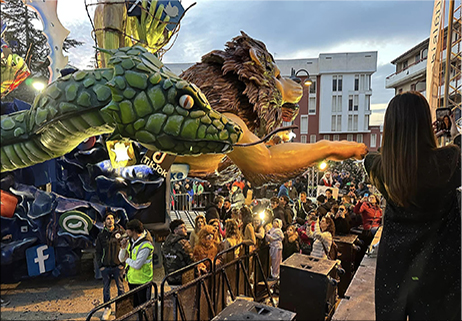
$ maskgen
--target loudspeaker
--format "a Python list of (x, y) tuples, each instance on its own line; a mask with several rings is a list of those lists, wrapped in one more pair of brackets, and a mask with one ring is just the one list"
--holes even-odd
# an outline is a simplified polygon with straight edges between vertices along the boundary
[(345, 274), (340, 276), (340, 282), (338, 286), (338, 293), (339, 297), (343, 298), (346, 291), (353, 277), (356, 270), (355, 267), (355, 260), (356, 254), (360, 249), (355, 243), (359, 236), (353, 234), (349, 234), (344, 236), (335, 236), (334, 239), (335, 243), (338, 245), (338, 249), (341, 254), (340, 258), (342, 267), (345, 271)]
[(337, 300), (337, 274), (336, 261), (321, 259), (302, 254), (296, 253), (287, 259), (281, 264), (280, 273), (279, 307), (297, 313), (297, 320), (323, 320), (328, 316), (332, 314)]
[(226, 320), (266, 320), (270, 321), (275, 320), (286, 320), (290, 321), (295, 319), (296, 314), (292, 312), (251, 301), (240, 299), (238, 299), (223, 310), (216, 316), (211, 321)]

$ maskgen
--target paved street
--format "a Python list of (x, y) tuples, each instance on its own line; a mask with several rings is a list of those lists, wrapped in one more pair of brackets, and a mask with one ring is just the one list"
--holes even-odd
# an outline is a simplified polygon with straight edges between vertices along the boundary
[[(31, 279), (17, 283), (1, 285), (1, 297), (5, 300), (11, 301), (7, 306), (1, 308), (1, 320), (84, 320), (88, 312), (103, 301), (102, 286), (102, 280), (94, 280), (92, 260), (88, 259), (82, 261), (82, 269), (83, 273), (75, 277), (58, 279), (53, 277)], [(154, 278), (156, 282), (160, 283), (164, 275), (162, 268), (154, 270)], [(111, 295), (114, 296), (117, 292), (114, 281), (111, 290)], [(101, 316), (100, 312), (93, 319), (98, 321)], [(128, 290), (126, 283), (125, 289)]]

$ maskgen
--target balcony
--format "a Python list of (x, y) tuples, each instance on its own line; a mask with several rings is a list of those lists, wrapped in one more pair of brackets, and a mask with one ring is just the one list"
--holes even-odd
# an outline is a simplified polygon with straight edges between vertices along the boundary
[(420, 60), (415, 63), (410, 65), (406, 68), (398, 72), (393, 73), (386, 78), (386, 88), (395, 88), (408, 82), (413, 81), (421, 77), (425, 77), (426, 74), (427, 58), (425, 58)]

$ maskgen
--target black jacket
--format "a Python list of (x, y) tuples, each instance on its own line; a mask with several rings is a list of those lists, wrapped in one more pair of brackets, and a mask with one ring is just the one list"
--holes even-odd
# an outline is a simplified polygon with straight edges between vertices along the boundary
[(110, 232), (105, 228), (98, 234), (96, 242), (96, 257), (98, 265), (98, 268), (105, 267), (115, 267), (124, 264), (119, 261), (118, 256), (120, 248), (120, 244), (121, 236), (126, 232), (120, 225), (116, 224), (113, 231)]
[(217, 205), (212, 203), (205, 207), (205, 216), (207, 224), (211, 219), (219, 219), (220, 221), (220, 210)]
[(285, 212), (283, 208), (279, 205), (274, 209), (273, 210), (273, 219), (276, 218), (281, 219), (281, 220), (283, 224), (282, 230), (283, 229), (284, 231), (287, 225), (286, 217), (285, 216)]
[(295, 207), (296, 216), (305, 220), (307, 217), (312, 208), (312, 203), (311, 201), (307, 199), (305, 203), (303, 203), (299, 200), (296, 200), (295, 203), (294, 207)]
[[(163, 245), (162, 249), (164, 270), (166, 275), (184, 267), (193, 263), (193, 251), (187, 237), (172, 233), (170, 233), (167, 237)], [(182, 285), (182, 276), (181, 274), (168, 279), (169, 285)]]

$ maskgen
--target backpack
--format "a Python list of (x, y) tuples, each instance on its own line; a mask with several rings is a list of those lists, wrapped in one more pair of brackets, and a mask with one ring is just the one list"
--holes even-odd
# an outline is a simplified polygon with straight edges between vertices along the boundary
[(332, 240), (332, 244), (328, 253), (327, 250), (323, 242), (321, 241), (324, 251), (326, 254), (328, 259), (331, 260), (335, 260), (340, 259), (341, 254), (338, 250), (338, 245), (334, 242), (336, 241)]

